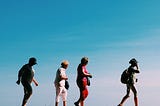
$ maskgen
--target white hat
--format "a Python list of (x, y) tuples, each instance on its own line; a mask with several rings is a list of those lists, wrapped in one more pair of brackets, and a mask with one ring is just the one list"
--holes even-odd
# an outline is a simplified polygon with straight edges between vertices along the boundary
[(70, 63), (66, 60), (62, 61), (61, 65), (68, 65)]

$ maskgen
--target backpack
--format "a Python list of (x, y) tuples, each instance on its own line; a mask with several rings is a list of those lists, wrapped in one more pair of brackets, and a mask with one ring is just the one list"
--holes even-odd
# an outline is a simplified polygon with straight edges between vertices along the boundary
[(128, 69), (126, 69), (122, 72), (121, 76), (121, 80), (120, 78), (121, 83), (126, 84), (127, 84), (129, 80), (129, 76)]

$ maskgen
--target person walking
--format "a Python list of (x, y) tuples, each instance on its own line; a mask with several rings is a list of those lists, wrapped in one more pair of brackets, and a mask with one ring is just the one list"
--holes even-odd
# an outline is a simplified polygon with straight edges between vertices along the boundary
[(88, 69), (87, 71), (86, 66), (88, 63), (88, 58), (87, 57), (83, 57), (81, 60), (81, 62), (78, 66), (77, 71), (77, 79), (76, 80), (78, 88), (79, 86), (80, 95), (79, 99), (74, 103), (75, 106), (79, 106), (79, 102), (80, 104), (80, 106), (84, 106), (84, 101), (87, 97), (88, 96), (88, 92), (87, 85), (91, 85), (90, 84), (88, 77), (92, 78), (92, 76), (89, 72), (88, 74)]
[(38, 86), (38, 82), (35, 80), (34, 75), (34, 69), (31, 67), (36, 64), (37, 64), (36, 59), (37, 58), (32, 57), (31, 59), (30, 57), (28, 64), (23, 65), (21, 69), (19, 70), (18, 75), (18, 79), (16, 83), (19, 85), (21, 81), (22, 86), (23, 84), (24, 92), (24, 97), (22, 102), (22, 106), (26, 106), (26, 104), (28, 100), (32, 94), (32, 85), (31, 87), (32, 80), (36, 86)]
[(138, 106), (138, 102), (137, 91), (134, 85), (135, 82), (137, 82), (137, 78), (135, 81), (135, 73), (140, 73), (138, 66), (138, 63), (136, 59), (134, 58), (130, 60), (129, 63), (131, 64), (128, 69), (128, 73), (129, 77), (127, 84), (126, 83), (127, 88), (127, 92), (125, 96), (123, 98), (118, 106), (123, 106), (124, 102), (129, 98), (130, 90), (132, 90), (134, 94), (134, 100), (135, 106)]
[(63, 102), (63, 106), (67, 106), (67, 101), (66, 103), (67, 99), (67, 89), (65, 87), (65, 83), (67, 79), (68, 81), (68, 78), (66, 74), (66, 69), (68, 68), (69, 62), (66, 60), (65, 60), (61, 63), (61, 67), (59, 68), (58, 69), (56, 73), (56, 75), (54, 83), (56, 90), (56, 91), (55, 106), (58, 106), (60, 100), (60, 96), (62, 98)]

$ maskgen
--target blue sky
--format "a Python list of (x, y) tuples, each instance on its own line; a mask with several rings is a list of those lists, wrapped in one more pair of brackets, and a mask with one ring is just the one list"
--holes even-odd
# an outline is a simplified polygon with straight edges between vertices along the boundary
[[(128, 62), (132, 57), (137, 58), (141, 70), (141, 74), (137, 75), (139, 81), (136, 85), (138, 92), (140, 106), (146, 106), (153, 105), (152, 102), (156, 106), (160, 105), (158, 98), (160, 98), (159, 69), (160, 51), (159, 46), (160, 36), (160, 17), (159, 13), (160, 9), (158, 0), (142, 0), (140, 1), (136, 0), (132, 1), (122, 0), (83, 0), (79, 1), (71, 0), (26, 0), (28, 1), (20, 0), (14, 1), (10, 0), (0, 1), (0, 46), (1, 50), (0, 55), (0, 69), (1, 73), (0, 76), (1, 81), (0, 102), (1, 106), (7, 106), (11, 105), (16, 106), (20, 105), (23, 95), (23, 87), (15, 84), (18, 72), (22, 65), (28, 62), (28, 58), (33, 56), (37, 58), (39, 64), (33, 67), (36, 71), (35, 78), (40, 82), (38, 87), (33, 86), (33, 94), (28, 104), (30, 106), (50, 106), (54, 104), (55, 92), (53, 82), (57, 68), (59, 67), (62, 60), (66, 59), (71, 63), (67, 71), (70, 83), (70, 89), (68, 92), (68, 106), (72, 106), (74, 102), (78, 98), (79, 94), (78, 89), (75, 83), (76, 75), (76, 68), (80, 61), (81, 57), (86, 56), (90, 59), (87, 69), (93, 74), (91, 85), (89, 88), (90, 94), (86, 101), (86, 106), (114, 106), (118, 104), (125, 92), (125, 86), (120, 83), (119, 80), (121, 72), (129, 65)], [(126, 105), (133, 106), (133, 94), (130, 99), (126, 103)]]

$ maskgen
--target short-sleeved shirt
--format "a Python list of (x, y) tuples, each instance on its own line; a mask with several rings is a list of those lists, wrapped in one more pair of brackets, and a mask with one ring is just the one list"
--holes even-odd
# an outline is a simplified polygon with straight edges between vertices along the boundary
[(33, 79), (34, 75), (34, 69), (30, 66), (28, 64), (24, 64), (26, 65), (22, 66), (21, 70), (20, 68), (20, 73), (22, 73), (21, 76), (21, 81), (23, 82), (27, 82), (31, 83)]
[(65, 69), (66, 71), (66, 69), (61, 67), (57, 70), (56, 75), (56, 77), (54, 82), (55, 84), (56, 85), (61, 86), (65, 86), (65, 80), (60, 78), (62, 77), (66, 77)]

